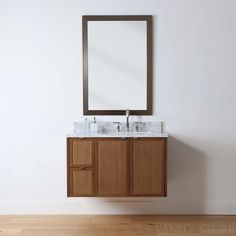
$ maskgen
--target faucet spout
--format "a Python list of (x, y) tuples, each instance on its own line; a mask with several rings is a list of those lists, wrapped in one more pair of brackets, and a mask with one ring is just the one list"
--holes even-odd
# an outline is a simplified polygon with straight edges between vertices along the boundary
[(129, 120), (130, 112), (128, 108), (126, 111), (126, 127), (128, 133), (129, 131)]

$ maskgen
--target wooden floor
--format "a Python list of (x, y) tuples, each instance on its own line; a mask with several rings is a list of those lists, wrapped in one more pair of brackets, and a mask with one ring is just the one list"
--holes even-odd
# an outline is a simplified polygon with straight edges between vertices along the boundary
[(166, 236), (174, 236), (178, 235), (185, 236), (191, 235), (192, 236), (202, 235), (211, 236), (236, 236), (236, 216), (152, 216), (103, 216), (94, 216), (88, 215), (90, 216), (0, 216), (0, 236), (6, 235), (27, 236), (107, 236), (155, 236), (159, 235)]

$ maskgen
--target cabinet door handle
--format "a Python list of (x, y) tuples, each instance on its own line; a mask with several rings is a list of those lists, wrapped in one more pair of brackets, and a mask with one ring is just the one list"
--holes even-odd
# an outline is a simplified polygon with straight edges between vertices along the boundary
[(79, 170), (85, 170), (87, 168), (85, 166), (81, 166), (80, 165)]

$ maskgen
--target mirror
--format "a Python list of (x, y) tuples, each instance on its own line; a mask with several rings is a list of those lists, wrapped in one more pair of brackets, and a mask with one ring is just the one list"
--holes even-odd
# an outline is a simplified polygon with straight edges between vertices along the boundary
[(152, 16), (83, 16), (83, 97), (84, 115), (124, 115), (128, 108), (131, 115), (152, 115)]

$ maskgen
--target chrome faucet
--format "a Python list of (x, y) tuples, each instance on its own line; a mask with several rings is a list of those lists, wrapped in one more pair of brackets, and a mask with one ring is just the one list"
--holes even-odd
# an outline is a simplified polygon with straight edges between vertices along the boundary
[(129, 120), (130, 112), (128, 108), (126, 111), (126, 127), (128, 133), (129, 131)]

